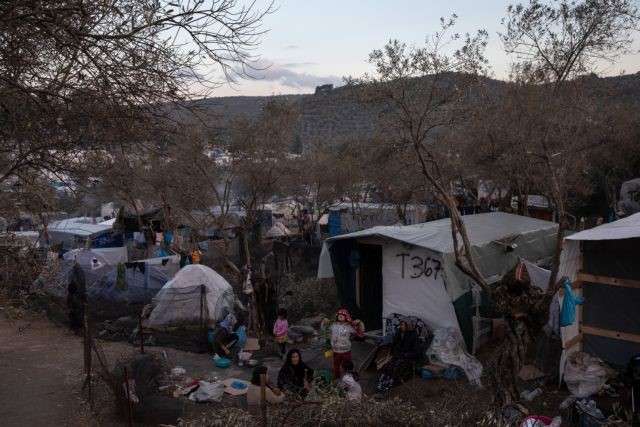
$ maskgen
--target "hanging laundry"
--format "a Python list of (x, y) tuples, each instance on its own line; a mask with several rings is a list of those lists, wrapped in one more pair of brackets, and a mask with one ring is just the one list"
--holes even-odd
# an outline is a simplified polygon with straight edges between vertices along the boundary
[(162, 247), (158, 249), (155, 254), (155, 257), (158, 258), (166, 257), (170, 255), (168, 252), (165, 248)]
[(168, 245), (172, 245), (173, 241), (173, 235), (171, 231), (169, 230), (167, 230), (165, 234), (165, 241), (167, 244)]
[(571, 286), (571, 282), (566, 276), (563, 281), (564, 295), (561, 314), (560, 317), (560, 326), (563, 327), (568, 326), (573, 324), (575, 320), (575, 313), (577, 304), (582, 304), (584, 300), (584, 297), (574, 295)]
[(162, 232), (156, 232), (155, 235), (155, 243), (156, 245), (160, 245), (162, 244), (164, 240), (164, 236)]

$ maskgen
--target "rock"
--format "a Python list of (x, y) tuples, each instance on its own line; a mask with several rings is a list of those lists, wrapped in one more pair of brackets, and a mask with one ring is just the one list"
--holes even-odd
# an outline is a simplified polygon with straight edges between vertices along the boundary
[(319, 328), (322, 321), (326, 316), (323, 314), (318, 314), (317, 316), (304, 318), (300, 320), (299, 324), (301, 325), (314, 327), (315, 328)]
[(293, 325), (289, 327), (289, 330), (304, 335), (312, 335), (316, 333), (316, 329), (314, 327), (306, 325)]

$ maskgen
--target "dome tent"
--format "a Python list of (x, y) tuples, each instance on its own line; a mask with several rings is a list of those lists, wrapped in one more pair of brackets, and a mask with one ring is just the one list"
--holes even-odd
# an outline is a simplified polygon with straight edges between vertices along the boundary
[(111, 302), (121, 304), (146, 304), (150, 302), (155, 294), (166, 284), (169, 279), (163, 272), (152, 266), (147, 265), (144, 273), (135, 268), (125, 268), (121, 287), (118, 286), (118, 274), (117, 270), (110, 271), (88, 288), (88, 296), (90, 301), (101, 302)]
[(153, 299), (152, 303), (154, 307), (149, 318), (149, 327), (158, 329), (167, 327), (199, 324), (201, 307), (204, 323), (212, 326), (233, 309), (234, 295), (231, 285), (220, 275), (210, 268), (201, 264), (193, 264), (186, 266), (178, 272), (174, 278), (165, 284)]

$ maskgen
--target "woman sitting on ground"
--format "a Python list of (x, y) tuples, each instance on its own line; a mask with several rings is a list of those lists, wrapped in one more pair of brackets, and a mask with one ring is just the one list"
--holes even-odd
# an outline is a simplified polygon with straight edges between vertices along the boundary
[(311, 388), (314, 372), (314, 370), (306, 365), (302, 360), (301, 354), (298, 349), (291, 349), (287, 354), (285, 362), (280, 370), (278, 377), (278, 387), (292, 397), (300, 397), (305, 398)]
[(413, 375), (414, 364), (421, 358), (421, 345), (418, 334), (414, 329), (414, 324), (409, 318), (405, 318), (400, 323), (398, 330), (394, 336), (391, 351), (391, 360), (384, 366), (384, 370), (377, 383), (376, 392), (378, 397), (390, 391), (393, 386)]
[(231, 349), (238, 341), (238, 336), (234, 331), (234, 326), (238, 323), (236, 317), (230, 312), (219, 325), (215, 332), (215, 335), (213, 343), (214, 353), (214, 358), (219, 358), (223, 357), (230, 358)]
[[(260, 405), (261, 393), (261, 385), (260, 378), (262, 374), (268, 377), (268, 371), (266, 366), (257, 366), (253, 371), (251, 382), (247, 390), (247, 402), (248, 406)], [(285, 400), (285, 395), (279, 389), (270, 387), (265, 380), (265, 395), (267, 403), (276, 404), (281, 403)]]

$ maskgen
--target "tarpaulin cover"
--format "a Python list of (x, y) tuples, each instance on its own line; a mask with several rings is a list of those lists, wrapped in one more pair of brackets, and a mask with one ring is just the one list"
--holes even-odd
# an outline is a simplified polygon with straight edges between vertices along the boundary
[(382, 266), (383, 286), (383, 308), (382, 312), (384, 319), (393, 313), (417, 317), (424, 320), (427, 325), (433, 330), (440, 328), (453, 328), (460, 332), (454, 309), (445, 288), (442, 269), (442, 259), (440, 255), (426, 249), (418, 247), (405, 248), (399, 241), (391, 244), (383, 246)]
[[(220, 275), (210, 268), (200, 264), (192, 264), (182, 268), (171, 281), (167, 282), (153, 299), (154, 306), (149, 319), (149, 327), (156, 328), (197, 324), (200, 319), (200, 305), (202, 300), (204, 313), (204, 320), (207, 325), (213, 327), (215, 323), (223, 318), (233, 308), (234, 296), (231, 285)], [(202, 289), (204, 285), (204, 296)]]
[[(534, 262), (552, 255), (555, 247), (556, 235), (558, 225), (554, 223), (521, 216), (498, 212), (462, 216), (472, 245), (476, 261), (484, 277), (500, 275), (509, 270), (517, 263), (520, 257)], [(353, 233), (332, 237), (325, 242), (328, 250), (323, 249), (319, 263), (318, 277), (329, 277), (327, 268), (329, 253), (334, 242), (347, 239), (369, 239), (376, 238), (380, 244), (397, 241), (424, 248), (440, 254), (447, 292), (452, 302), (470, 290), (471, 280), (455, 266), (450, 218), (408, 226), (379, 226)], [(506, 248), (507, 243), (514, 246)], [(329, 220), (331, 226), (331, 212)]]

